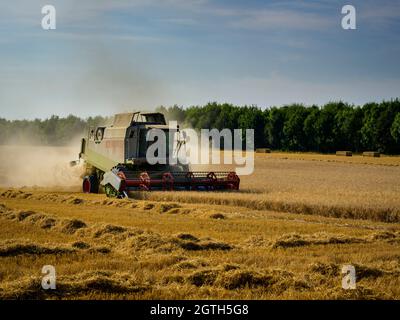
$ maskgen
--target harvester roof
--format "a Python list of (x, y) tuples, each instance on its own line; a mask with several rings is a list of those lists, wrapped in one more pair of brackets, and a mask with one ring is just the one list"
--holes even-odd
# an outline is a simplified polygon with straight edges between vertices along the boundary
[(136, 123), (148, 124), (159, 125), (167, 125), (163, 113), (148, 113), (134, 112), (129, 113), (121, 113), (114, 116), (112, 127), (128, 127)]

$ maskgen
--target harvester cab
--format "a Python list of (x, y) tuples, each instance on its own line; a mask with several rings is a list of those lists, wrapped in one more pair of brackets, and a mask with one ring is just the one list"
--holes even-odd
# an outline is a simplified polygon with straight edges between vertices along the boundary
[[(221, 190), (228, 189), (238, 191), (240, 180), (235, 172), (202, 172), (190, 171), (189, 166), (169, 161), (170, 150), (178, 150), (186, 142), (180, 138), (169, 139), (179, 135), (179, 127), (173, 128), (167, 125), (164, 115), (160, 113), (145, 113), (135, 112), (115, 115), (111, 124), (107, 126), (90, 127), (87, 136), (82, 139), (79, 159), (83, 159), (86, 171), (83, 181), (83, 192), (88, 193), (104, 192), (111, 197), (122, 197), (127, 196), (129, 191), (140, 190)], [(153, 129), (163, 130), (166, 138), (165, 159), (155, 164), (150, 164), (146, 156), (148, 149), (153, 142), (148, 140), (148, 132)]]

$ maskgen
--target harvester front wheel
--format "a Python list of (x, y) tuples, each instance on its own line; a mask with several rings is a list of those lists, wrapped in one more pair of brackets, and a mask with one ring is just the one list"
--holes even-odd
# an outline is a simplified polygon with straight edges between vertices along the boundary
[(108, 185), (105, 185), (104, 189), (107, 196), (107, 197), (114, 198), (121, 198), (122, 196), (122, 194), (111, 185), (110, 184), (106, 184)]
[(96, 176), (94, 175), (84, 176), (82, 187), (84, 193), (98, 193), (99, 187), (98, 180)]

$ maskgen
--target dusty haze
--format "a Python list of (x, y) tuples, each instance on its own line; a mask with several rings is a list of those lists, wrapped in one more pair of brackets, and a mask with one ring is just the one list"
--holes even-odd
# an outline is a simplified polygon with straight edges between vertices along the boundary
[(57, 186), (68, 187), (79, 187), (81, 183), (81, 177), (83, 170), (82, 166), (70, 167), (68, 162), (78, 159), (79, 147), (79, 143), (74, 147), (61, 147), (39, 146), (0, 146), (0, 186), (5, 187), (21, 187), (25, 186), (30, 187), (53, 187)]

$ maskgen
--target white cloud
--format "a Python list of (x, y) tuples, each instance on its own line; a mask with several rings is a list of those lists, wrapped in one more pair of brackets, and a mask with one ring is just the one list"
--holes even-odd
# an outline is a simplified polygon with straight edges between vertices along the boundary
[(248, 11), (237, 16), (237, 18), (230, 23), (231, 26), (244, 28), (264, 30), (272, 28), (284, 30), (290, 29), (301, 30), (322, 30), (334, 26), (335, 22), (334, 17), (330, 16), (324, 16), (320, 14), (303, 12), (297, 12), (290, 10), (261, 10), (257, 11)]

